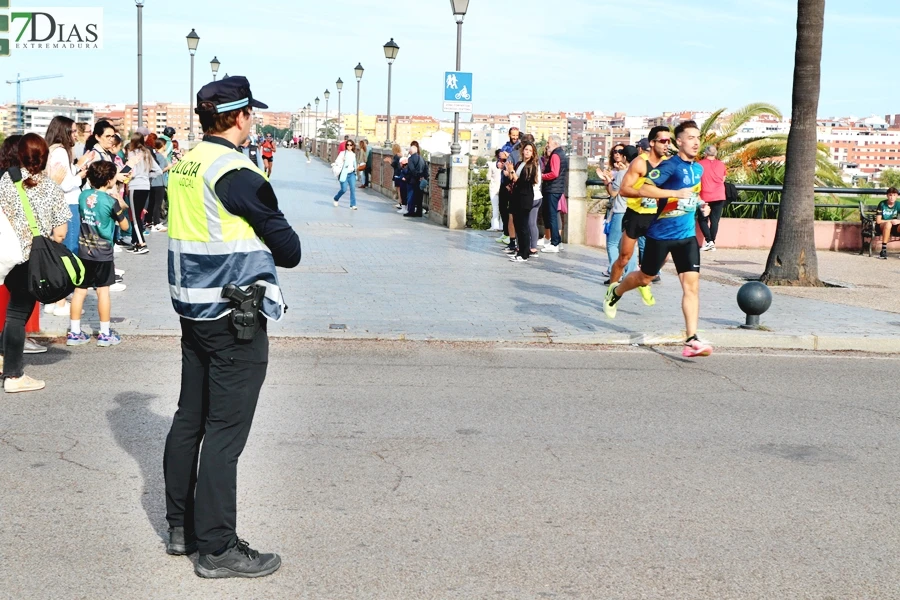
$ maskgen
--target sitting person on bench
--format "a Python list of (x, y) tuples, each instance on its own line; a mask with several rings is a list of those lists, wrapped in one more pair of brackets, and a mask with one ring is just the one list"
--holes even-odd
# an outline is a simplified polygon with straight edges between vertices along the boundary
[(887, 200), (879, 202), (875, 215), (876, 223), (876, 228), (882, 232), (882, 238), (883, 242), (880, 254), (880, 259), (887, 259), (887, 245), (890, 240), (892, 235), (900, 235), (900, 204), (897, 203), (898, 191), (896, 188), (892, 187), (887, 190)]

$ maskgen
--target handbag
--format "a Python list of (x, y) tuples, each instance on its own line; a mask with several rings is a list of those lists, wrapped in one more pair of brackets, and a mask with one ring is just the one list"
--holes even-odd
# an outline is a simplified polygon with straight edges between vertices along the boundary
[(15, 185), (21, 200), (33, 237), (27, 272), (27, 288), (29, 293), (42, 303), (52, 304), (68, 296), (79, 285), (83, 283), (85, 271), (81, 260), (61, 244), (40, 234), (30, 203), (21, 181), (17, 181)]
[(419, 183), (419, 187), (420, 191), (427, 193), (429, 190), (429, 181), (426, 179), (420, 179)]
[(333, 164), (332, 162), (331, 168), (334, 176), (339, 178), (343, 169), (343, 167), (346, 162), (346, 156), (344, 156), (344, 160), (343, 164), (338, 162), (337, 159)]
[(568, 213), (568, 209), (567, 200), (564, 193), (560, 198), (558, 205), (558, 212), (566, 214)]

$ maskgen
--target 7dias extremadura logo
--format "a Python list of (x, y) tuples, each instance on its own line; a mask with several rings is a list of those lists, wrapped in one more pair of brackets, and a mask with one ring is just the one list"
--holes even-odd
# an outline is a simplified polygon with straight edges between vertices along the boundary
[(73, 8), (30, 8), (20, 11), (10, 6), (10, 0), (0, 0), (0, 56), (10, 56), (12, 51), (96, 50), (103, 48), (102, 9), (93, 7)]

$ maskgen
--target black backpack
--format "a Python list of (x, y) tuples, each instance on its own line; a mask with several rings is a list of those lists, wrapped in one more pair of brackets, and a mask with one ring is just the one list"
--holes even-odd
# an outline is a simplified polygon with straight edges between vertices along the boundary
[(739, 197), (737, 188), (733, 183), (729, 182), (725, 182), (725, 192), (726, 196), (725, 201), (725, 206), (730, 205), (733, 201), (737, 201)]
[(30, 257), (28, 263), (26, 284), (28, 292), (42, 303), (51, 304), (63, 299), (73, 292), (75, 288), (83, 282), (85, 273), (82, 261), (62, 244), (41, 235), (36, 223), (30, 203), (20, 178), (14, 181), (33, 235)]

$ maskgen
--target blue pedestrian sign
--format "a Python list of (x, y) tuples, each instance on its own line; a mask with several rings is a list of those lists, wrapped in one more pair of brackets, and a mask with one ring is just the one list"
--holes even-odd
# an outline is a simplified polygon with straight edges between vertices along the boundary
[(444, 78), (444, 93), (443, 112), (473, 113), (473, 95), (472, 91), (473, 83), (473, 77), (472, 73), (462, 72), (446, 72)]

